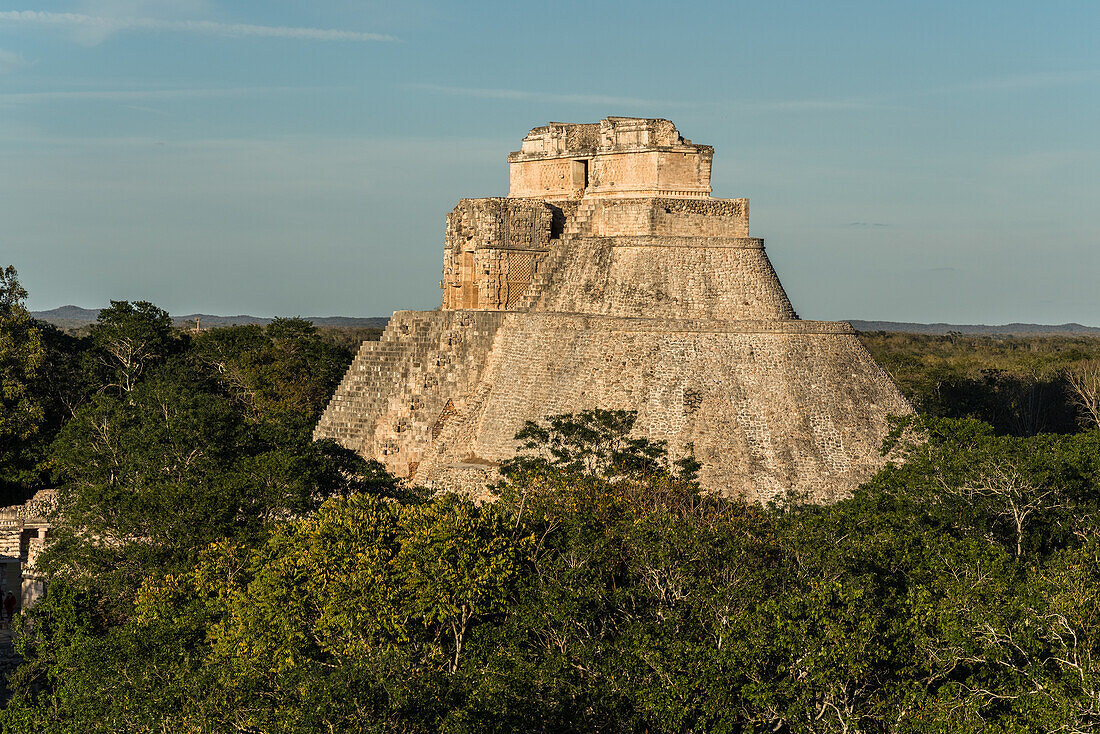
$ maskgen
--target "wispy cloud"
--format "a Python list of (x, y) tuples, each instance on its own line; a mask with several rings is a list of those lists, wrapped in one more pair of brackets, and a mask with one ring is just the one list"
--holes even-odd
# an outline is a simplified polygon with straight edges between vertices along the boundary
[(96, 16), (72, 13), (61, 13), (25, 10), (21, 11), (0, 11), (0, 23), (14, 23), (45, 26), (72, 27), (87, 29), (105, 35), (121, 31), (183, 32), (234, 37), (258, 37), (322, 41), (366, 42), (373, 41), (397, 41), (395, 37), (389, 35), (356, 31), (302, 27), (269, 26), (239, 23), (224, 23), (200, 20), (173, 20), (152, 18)]
[(739, 111), (765, 113), (850, 111), (873, 110), (899, 110), (911, 104), (915, 98), (987, 92), (1016, 91), (1095, 83), (1100, 81), (1100, 69), (1087, 69), (1055, 72), (1037, 72), (982, 79), (863, 98), (815, 99), (797, 99), (766, 101), (739, 101), (728, 104)]
[[(773, 100), (744, 100), (730, 101), (712, 100), (696, 102), (662, 100), (599, 94), (558, 94), (503, 88), (486, 88), (451, 86), (427, 83), (413, 83), (405, 86), (430, 93), (472, 98), (601, 106), (687, 108), (719, 108), (748, 113), (794, 113), (835, 112), (904, 109), (898, 103), (910, 103), (914, 97), (980, 92), (1013, 91), (1100, 82), (1100, 70), (1077, 70), (1060, 72), (1037, 72), (980, 80), (872, 97), (779, 99)], [(881, 226), (865, 223), (854, 223), (847, 226)]]
[(866, 109), (880, 105), (871, 100), (853, 99), (802, 99), (763, 101), (740, 101), (729, 103), (711, 100), (698, 102), (663, 100), (601, 94), (559, 94), (513, 89), (461, 87), (424, 83), (411, 83), (405, 87), (431, 93), (472, 98), (587, 105), (635, 107), (696, 108), (732, 108), (746, 112), (840, 111)]
[(871, 100), (851, 99), (793, 99), (789, 100), (763, 101), (757, 102), (750, 101), (734, 103), (734, 106), (745, 111), (757, 112), (845, 111), (850, 110), (861, 110), (882, 107), (882, 105)]
[(234, 97), (259, 94), (300, 93), (334, 89), (336, 87), (298, 87), (258, 86), (254, 87), (220, 88), (187, 88), (120, 90), (45, 91), (41, 92), (0, 92), (0, 104), (26, 104), (40, 102), (89, 101), (134, 102), (214, 97)]
[(170, 113), (160, 109), (139, 105), (122, 105), (126, 108), (134, 111), (152, 114), (159, 116), (170, 116)]
[(691, 103), (597, 94), (558, 94), (510, 89), (461, 87), (422, 83), (413, 83), (406, 87), (432, 93), (471, 98), (510, 100), (519, 101), (537, 101), (562, 104), (616, 105), (630, 107), (652, 107), (656, 106), (671, 107), (684, 107), (695, 106)]
[(972, 91), (1009, 91), (1045, 88), (1092, 83), (1100, 80), (1100, 69), (1086, 69), (1049, 72), (1036, 72), (975, 80), (963, 83), (932, 88), (924, 91), (927, 94), (941, 94)]
[(0, 73), (6, 73), (27, 65), (28, 63), (22, 55), (11, 51), (0, 49)]
[(889, 226), (888, 224), (875, 222), (855, 221), (841, 225), (848, 228), (884, 228)]

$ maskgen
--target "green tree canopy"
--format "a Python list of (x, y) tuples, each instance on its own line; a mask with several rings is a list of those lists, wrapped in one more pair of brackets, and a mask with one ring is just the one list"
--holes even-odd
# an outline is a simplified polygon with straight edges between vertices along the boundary
[(1100, 679), (1100, 431), (1018, 437), (976, 420), (918, 417), (899, 422), (889, 444), (891, 463), (851, 497), (827, 506), (805, 505), (792, 495), (763, 507), (700, 492), (690, 457), (673, 463), (663, 445), (632, 438), (633, 414), (608, 410), (553, 417), (523, 428), (521, 456), (503, 465), (494, 503), (400, 488), (383, 470), (328, 442), (310, 442), (309, 428), (341, 368), (307, 325), (291, 322), (184, 337), (137, 375), (130, 389), (93, 389), (58, 435), (51, 454), (63, 481), (57, 539), (44, 560), (52, 575), (50, 595), (15, 622), (25, 661), (9, 681), (13, 697), (0, 714), (6, 732), (432, 732), (589, 731), (927, 734), (931, 732), (1087, 732), (1100, 723), (1097, 684)]
[(266, 327), (251, 325), (216, 329), (200, 334), (195, 343), (196, 359), (208, 366), (223, 384), (226, 390), (244, 405), (248, 415), (254, 419), (262, 417), (305, 428), (312, 428), (346, 369), (349, 359), (345, 351), (322, 338), (310, 321), (296, 319), (276, 319)]
[(101, 310), (90, 331), (93, 367), (101, 377), (102, 389), (126, 393), (133, 389), (143, 375), (181, 349), (180, 340), (173, 331), (171, 318), (164, 310), (146, 301), (112, 301), (110, 307)]
[(0, 269), (0, 484), (10, 487), (24, 483), (29, 462), (21, 448), (40, 431), (46, 415), (44, 403), (36, 389), (39, 377), (45, 363), (46, 353), (42, 333), (24, 305), (27, 293), (20, 283), (16, 269), (12, 266)]

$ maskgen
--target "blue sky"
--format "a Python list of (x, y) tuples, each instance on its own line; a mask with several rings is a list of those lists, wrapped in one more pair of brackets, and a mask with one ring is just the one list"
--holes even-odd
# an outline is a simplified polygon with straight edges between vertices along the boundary
[(373, 315), (437, 305), (444, 215), (460, 197), (505, 194), (508, 154), (530, 128), (550, 121), (594, 121), (608, 115), (667, 117), (695, 142), (715, 145), (714, 195), (751, 198), (752, 234), (761, 237), (797, 309), (804, 318), (1005, 323), (1011, 321), (1100, 324), (1095, 285), (1100, 268), (1100, 2), (950, 2), (524, 2), (115, 0), (22, 3), (0, 0), (0, 264), (16, 264), (35, 310), (71, 303), (92, 308), (113, 299), (149, 299), (171, 311), (281, 315)]

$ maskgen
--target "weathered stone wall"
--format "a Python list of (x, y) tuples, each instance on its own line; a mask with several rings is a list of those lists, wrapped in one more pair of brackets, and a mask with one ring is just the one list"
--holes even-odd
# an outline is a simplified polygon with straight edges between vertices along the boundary
[(515, 308), (538, 269), (538, 264), (564, 226), (564, 217), (561, 210), (541, 201), (498, 198), (463, 199), (447, 217), (442, 280), (440, 284), (443, 291), (443, 308), (489, 309), (494, 310)]
[(637, 433), (668, 442), (673, 454), (683, 455), (689, 443), (704, 467), (699, 478), (705, 488), (724, 494), (764, 500), (786, 490), (804, 491), (823, 502), (847, 494), (882, 464), (878, 451), (890, 414), (906, 414), (911, 408), (844, 323), (627, 319), (560, 314), (510, 314), (498, 330), (478, 393), (467, 398), (464, 408), (446, 428), (421, 463), (419, 479), (435, 486), (469, 488), (492, 474), (486, 467), (515, 453), (514, 435), (526, 420), (541, 420), (547, 415), (598, 408), (638, 410)]
[[(651, 239), (652, 246), (745, 248), (748, 230), (748, 202), (744, 199), (684, 199), (661, 197), (590, 200), (558, 207), (539, 201), (498, 198), (463, 199), (448, 216), (441, 286), (444, 309), (515, 310), (530, 298), (529, 284), (550, 264), (545, 254), (555, 245), (586, 249), (577, 237), (585, 235), (605, 238), (666, 236), (668, 242)], [(727, 275), (736, 281), (761, 276), (761, 282), (730, 293), (748, 308), (745, 317), (753, 318), (763, 315), (755, 309), (776, 305), (778, 315), (793, 316), (780, 287), (766, 258), (751, 255), (725, 256), (719, 257), (734, 269)], [(699, 286), (700, 273), (706, 274), (706, 260), (700, 256), (694, 269), (681, 262), (690, 255), (682, 253), (669, 257), (668, 269), (677, 271), (667, 285), (674, 290)], [(657, 260), (651, 265), (640, 262), (643, 273), (662, 269)], [(616, 313), (610, 303), (594, 313)], [(727, 302), (719, 313), (732, 313)], [(746, 241), (719, 243), (720, 238)], [(778, 300), (765, 295), (778, 290)], [(628, 287), (634, 280), (628, 277), (622, 282)], [(658, 296), (669, 289), (657, 287)], [(614, 277), (625, 275), (620, 269)]]
[(37, 568), (37, 560), (44, 547), (50, 526), (48, 516), (56, 504), (56, 490), (46, 489), (38, 492), (24, 504), (0, 508), (0, 601), (10, 590), (16, 595), (21, 609), (39, 598), (45, 590), (45, 580)]
[(380, 340), (364, 342), (314, 432), (315, 438), (332, 438), (351, 449), (383, 462), (390, 471), (403, 478), (414, 474), (424, 452), (454, 411), (464, 406), (465, 396), (478, 385), (494, 335), (505, 314), (489, 311), (405, 312), (395, 312)]
[(672, 236), (713, 237), (749, 237), (749, 199), (679, 199), (659, 198), (652, 200), (653, 213), (653, 233)]
[(709, 180), (711, 165), (710, 151), (657, 151), (600, 154), (591, 159), (588, 186), (584, 195), (595, 198), (616, 197), (632, 197), (641, 194), (664, 195), (691, 197), (707, 196), (710, 191)]
[(23, 520), (19, 512), (19, 506), (0, 508), (0, 562), (20, 559), (21, 554), (21, 535), (23, 528)]
[(657, 188), (663, 191), (679, 192), (671, 195), (683, 195), (688, 196), (709, 195), (711, 191), (710, 183), (713, 154), (712, 148), (700, 146), (693, 152), (675, 151), (663, 151), (658, 154), (657, 165)]
[(562, 199), (632, 197), (646, 194), (687, 197), (706, 197), (710, 192), (711, 155), (709, 151), (647, 151), (597, 154), (588, 157), (579, 154), (571, 157), (543, 158), (513, 163), (511, 167), (509, 197), (554, 201)]
[(579, 199), (583, 194), (585, 186), (584, 168), (575, 168), (573, 158), (557, 158), (513, 164), (511, 168), (509, 196), (519, 198), (524, 197), (552, 201), (563, 199)]
[(554, 207), (541, 201), (510, 199), (503, 197), (489, 197), (474, 199), (464, 199), (446, 216), (445, 249), (456, 251), (488, 248), (529, 250), (534, 249), (546, 249), (554, 236), (552, 230)]
[(618, 236), (665, 235), (677, 237), (749, 237), (748, 199), (692, 199), (659, 197), (651, 198), (605, 199), (592, 200), (581, 205), (588, 211), (585, 226), (576, 228), (579, 233), (605, 237)]
[(554, 201), (590, 197), (610, 197), (666, 194), (683, 197), (704, 197), (709, 195), (713, 148), (694, 144), (682, 137), (669, 120), (611, 117), (596, 125), (556, 123), (532, 130), (524, 140), (520, 151), (510, 154), (510, 197), (528, 197)]
[(521, 150), (511, 154), (509, 160), (559, 156), (571, 154), (594, 154), (601, 144), (601, 123), (550, 123), (546, 126), (533, 128), (524, 138), (521, 144)]
[(674, 123), (666, 119), (648, 118), (608, 117), (597, 123), (558, 123), (552, 122), (545, 126), (533, 128), (523, 139), (520, 150), (509, 155), (509, 162), (552, 157), (584, 155), (594, 155), (601, 152), (662, 148), (699, 149), (714, 150), (708, 146), (695, 146), (681, 136)]
[(683, 238), (646, 236), (642, 237), (585, 238), (563, 240), (560, 254), (551, 261), (551, 276), (534, 303), (536, 311), (585, 313), (631, 317), (714, 319), (792, 319), (797, 317), (764, 251), (762, 240), (751, 238)]
[(491, 249), (487, 248), (460, 254), (456, 257), (446, 257), (444, 263), (444, 278), (440, 284), (443, 289), (442, 307), (448, 309), (509, 310), (516, 308), (523, 301), (533, 279), (541, 271), (546, 251), (530, 251)]

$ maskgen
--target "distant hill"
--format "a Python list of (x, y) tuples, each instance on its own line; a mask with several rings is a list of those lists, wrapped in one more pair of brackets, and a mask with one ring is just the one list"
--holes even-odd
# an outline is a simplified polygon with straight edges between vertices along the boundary
[(62, 329), (78, 329), (95, 321), (100, 309), (87, 309), (71, 305), (67, 305), (47, 311), (30, 312), (32, 316)]
[[(172, 316), (174, 323), (181, 326), (193, 326), (198, 319), (203, 327), (213, 327), (254, 324), (265, 325), (270, 323), (275, 319), (266, 317), (257, 317), (248, 315), (222, 316), (207, 314), (190, 314), (182, 316)], [(318, 326), (361, 328), (384, 328), (389, 321), (389, 317), (355, 317), (333, 316), (324, 317), (308, 316), (303, 318)]]
[(67, 305), (47, 311), (31, 312), (33, 317), (52, 324), (63, 329), (72, 329), (79, 328), (95, 321), (99, 313), (99, 309), (86, 309), (71, 305)]
[(966, 325), (939, 323), (926, 324), (905, 322), (849, 320), (850, 324), (858, 331), (884, 331), (936, 335), (943, 335), (954, 332), (966, 335), (1000, 335), (1023, 336), (1056, 335), (1089, 336), (1100, 336), (1100, 328), (1071, 323), (1056, 325), (1013, 323), (1002, 325)]
[[(31, 312), (34, 317), (63, 329), (78, 329), (95, 322), (99, 313), (99, 309), (87, 309), (71, 305), (66, 305), (52, 310)], [(194, 326), (197, 320), (204, 327), (257, 324), (264, 325), (271, 323), (273, 318), (246, 315), (224, 316), (205, 314), (190, 314), (171, 317), (177, 326)], [(304, 317), (317, 326), (358, 328), (384, 328), (389, 321), (389, 317), (358, 317), (331, 316), (327, 317)]]
[[(951, 332), (956, 332), (966, 335), (1007, 335), (1022, 336), (1055, 335), (1100, 336), (1100, 327), (1092, 327), (1074, 323), (1051, 325), (1016, 323), (1001, 325), (973, 325), (855, 320), (848, 320), (857, 331), (885, 331), (937, 335), (945, 335)], [(99, 310), (68, 305), (46, 311), (32, 312), (32, 316), (64, 329), (77, 329), (90, 324), (96, 320)], [(247, 315), (225, 316), (206, 314), (190, 314), (171, 317), (177, 326), (193, 326), (197, 320), (205, 327), (254, 324), (265, 325), (271, 322), (272, 318)], [(384, 328), (389, 321), (389, 317), (361, 317), (330, 316), (326, 317), (304, 317), (318, 326), (356, 328)]]

